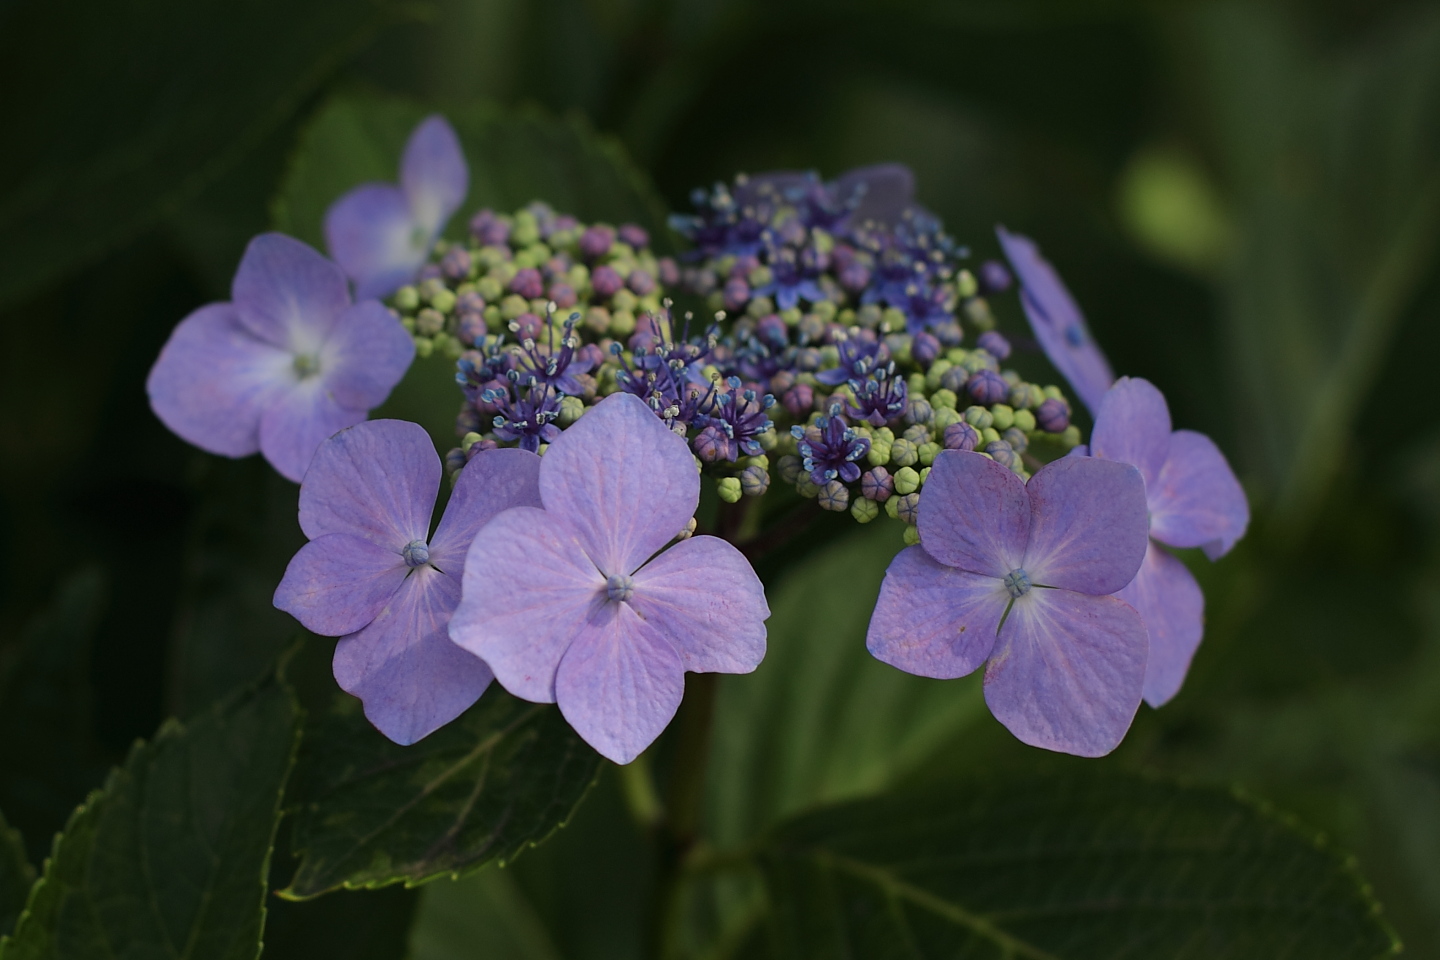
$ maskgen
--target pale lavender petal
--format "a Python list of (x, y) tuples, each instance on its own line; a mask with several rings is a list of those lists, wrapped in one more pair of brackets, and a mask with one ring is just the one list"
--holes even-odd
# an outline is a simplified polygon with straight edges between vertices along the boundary
[(679, 653), (627, 604), (610, 602), (598, 607), (582, 628), (560, 663), (555, 683), (556, 700), (563, 715), (580, 736), (598, 752), (618, 764), (630, 763), (661, 734), (677, 711), (684, 692), (684, 667)]
[(450, 124), (440, 115), (432, 115), (419, 124), (409, 138), (401, 161), (400, 178), (415, 223), (426, 231), (432, 241), (443, 229), (445, 224), (463, 202), (468, 190), (468, 168), (459, 140)]
[(424, 263), (435, 238), (429, 230), (415, 223), (410, 206), (402, 190), (391, 184), (371, 183), (354, 188), (335, 201), (327, 211), (324, 225), (327, 245), (332, 257), (355, 283), (357, 298), (385, 297), (413, 279)]
[(489, 664), (501, 684), (513, 695), (536, 702), (555, 701), (555, 676), (562, 657), (582, 629), (588, 615), (605, 601), (604, 580), (586, 555), (569, 526), (541, 509), (517, 506), (498, 514), (482, 527), (471, 542), (464, 567), (462, 600), (450, 622), (450, 639)]
[(301, 528), (312, 540), (328, 533), (350, 533), (398, 553), (413, 540), (426, 540), (441, 475), (441, 465), (428, 434), (417, 424), (396, 420), (376, 420), (359, 424), (334, 436), (319, 449), (300, 489), (299, 520)]
[(917, 524), (923, 548), (940, 563), (983, 576), (1002, 578), (1021, 564), (1031, 527), (1031, 507), (1024, 483), (1011, 470), (984, 456), (969, 451), (942, 451), (935, 459), (920, 500)]
[(291, 560), (273, 598), (275, 607), (291, 614), (309, 630), (319, 635), (337, 637), (359, 631), (377, 617), (390, 601), (410, 570), (400, 554), (365, 539), (344, 533), (332, 533), (317, 538), (304, 545)]
[(349, 289), (341, 269), (303, 242), (279, 233), (266, 233), (251, 239), (232, 283), (232, 297), (242, 323), (258, 337), (299, 355), (317, 355), (343, 310), (350, 304)]
[(1088, 757), (1107, 755), (1123, 739), (1139, 707), (1145, 675), (1147, 655), (1146, 628), (1138, 612), (1115, 597), (1096, 597), (1065, 590), (1033, 590), (1015, 603), (985, 670), (985, 698), (993, 715), (1026, 745)]
[(1022, 306), (1040, 345), (1057, 370), (1065, 377), (1081, 400), (1093, 412), (1098, 412), (1100, 401), (1115, 379), (1112, 369), (1092, 336), (1076, 303), (1054, 269), (1041, 255), (1036, 244), (1028, 238), (997, 226), (997, 235), (1004, 251), (1020, 281)]
[(488, 521), (502, 511), (516, 506), (541, 507), (538, 482), (540, 459), (536, 454), (515, 448), (499, 448), (481, 452), (472, 458), (461, 472), (430, 545), (430, 563), (445, 573), (459, 578), (463, 571), (466, 554), (475, 535)]
[(749, 673), (757, 667), (767, 651), (765, 621), (770, 614), (761, 582), (745, 556), (729, 542), (710, 536), (696, 536), (674, 545), (641, 568), (634, 575), (634, 592), (630, 602), (639, 614), (667, 640), (681, 656), (685, 670), (695, 672)]
[(291, 356), (256, 337), (240, 323), (232, 303), (217, 303), (201, 307), (182, 320), (170, 336), (148, 376), (146, 386), (152, 409), (165, 425), (184, 440), (208, 452), (239, 458), (257, 452), (260, 447), (259, 424), (266, 406), (295, 382)]
[(901, 164), (888, 163), (854, 169), (840, 176), (831, 187), (833, 195), (843, 201), (848, 201), (857, 187), (864, 186), (864, 191), (859, 204), (852, 215), (852, 223), (863, 223), (870, 221), (893, 226), (899, 222), (904, 212), (914, 205), (914, 176), (909, 168)]
[(1203, 634), (1204, 600), (1200, 587), (1184, 564), (1152, 541), (1147, 552), (1146, 558), (1134, 580), (1115, 595), (1135, 608), (1145, 622), (1149, 639), (1149, 656), (1144, 686), (1144, 698), (1153, 707), (1158, 707), (1169, 701), (1180, 689)]
[(334, 401), (319, 379), (311, 377), (275, 398), (262, 416), (260, 426), (260, 447), (263, 455), (279, 473), (295, 482), (302, 481), (311, 460), (322, 443), (336, 433), (365, 419), (366, 411), (343, 407)]
[(366, 629), (338, 641), (333, 658), (333, 672), (341, 688), (363, 700), (365, 715), (384, 736), (401, 745), (412, 744), (459, 716), (480, 698), (494, 676), (484, 662), (451, 643), (446, 632), (447, 624), (460, 596), (460, 586), (455, 580), (427, 567), (418, 567), (401, 587), (390, 606)]
[(1157, 484), (1148, 492), (1152, 514), (1151, 536), (1174, 547), (1203, 547), (1208, 558), (1215, 560), (1227, 553), (1246, 531), (1250, 517), (1247, 497), (1223, 454), (1209, 438), (1193, 431), (1181, 430), (1172, 435), (1170, 453)]
[(1034, 474), (1027, 486), (1032, 509), (1030, 538), (1023, 565), (1033, 583), (1096, 595), (1112, 594), (1132, 580), (1146, 553), (1148, 523), (1144, 483), (1137, 468), (1128, 464), (1094, 458), (1064, 458), (1049, 463)]
[(1105, 394), (1096, 417), (1090, 445), (1090, 456), (1131, 464), (1140, 469), (1148, 491), (1156, 486), (1170, 450), (1171, 421), (1164, 395), (1147, 380), (1136, 378), (1123, 377)]
[(415, 352), (414, 340), (397, 319), (377, 300), (366, 300), (349, 307), (342, 315), (320, 353), (319, 368), (327, 390), (339, 405), (354, 409), (369, 410), (380, 405), (403, 376), (413, 360)]
[(699, 499), (699, 477), (694, 457), (685, 441), (666, 426), (644, 401), (628, 393), (615, 393), (595, 405), (551, 444), (542, 459), (539, 484), (546, 509), (572, 526), (586, 552), (605, 575), (631, 573), (681, 531), (693, 516)]
[(873, 656), (908, 673), (942, 679), (958, 678), (972, 672), (988, 658), (995, 642), (997, 628), (1010, 597), (1000, 580), (959, 570), (936, 562), (918, 545), (903, 549), (889, 565), (868, 630), (867, 647)]

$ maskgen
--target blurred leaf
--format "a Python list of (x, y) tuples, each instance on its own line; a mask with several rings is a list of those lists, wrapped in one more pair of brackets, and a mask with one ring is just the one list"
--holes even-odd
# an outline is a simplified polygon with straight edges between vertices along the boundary
[(714, 725), (708, 799), (712, 841), (723, 846), (741, 843), (780, 818), (810, 806), (877, 792), (926, 759), (956, 732), (985, 714), (977, 682), (941, 681), (912, 676), (875, 660), (865, 648), (865, 635), (884, 572), (902, 545), (900, 524), (882, 519), (850, 534), (767, 590), (771, 611), (766, 658), (752, 675), (722, 677)]
[(90, 734), (91, 696), (89, 677), (90, 646), (105, 603), (106, 580), (98, 568), (86, 565), (72, 574), (58, 589), (50, 607), (34, 618), (10, 660), (0, 668), (0, 805), (26, 837), (32, 856), (38, 860), (49, 848), (52, 835), (62, 827), (73, 808), (105, 775)]
[(59, 839), (12, 938), (0, 947), (3, 960), (89, 960), (101, 956), (183, 956), (222, 960), (252, 960), (259, 955), (269, 854), (280, 812), (281, 794), (294, 757), (298, 729), (296, 705), (290, 692), (271, 679), (184, 725), (169, 720), (150, 744), (137, 744), (124, 766), (113, 771), (103, 788), (77, 810)]
[(409, 960), (469, 960), (476, 955), (476, 944), (484, 944), (485, 960), (560, 960), (560, 954), (510, 871), (491, 866), (459, 881), (439, 881), (426, 886), (410, 939)]
[(1187, 8), (1180, 43), (1198, 53), (1201, 97), (1212, 121), (1240, 237), (1227, 272), (1229, 350), (1242, 384), (1248, 453), (1267, 481), (1278, 506), (1277, 525), (1293, 532), (1305, 527), (1344, 457), (1348, 438), (1402, 318), (1434, 263), (1440, 236), (1440, 11), (1418, 7), (1407, 12), (1346, 62), (1325, 62), (1300, 46), (1300, 32), (1266, 5), (1228, 3)]
[(540, 842), (568, 819), (595, 779), (600, 757), (578, 738), (553, 705), (525, 703), (510, 696), (494, 685), (466, 714), (416, 744), (402, 747), (384, 738), (365, 719), (357, 699), (344, 695), (333, 696), (330, 707), (307, 728), (293, 795), (295, 814), (293, 847), (301, 862), (283, 896), (300, 899), (340, 888), (374, 888), (404, 881), (408, 886), (446, 875), (459, 875), (493, 860), (507, 861)]
[(292, 112), (397, 10), (391, 0), (294, 2), (263, 0), (241, 4), (187, 0), (131, 1), (97, 5), (79, 0), (29, 0), (0, 11), (0, 31), (12, 41), (0, 69), (0, 127), (6, 130), (6, 149), (0, 156), (0, 244), (8, 251), (0, 270), (0, 302), (51, 282), (157, 218), (238, 159)]
[(887, 796), (808, 814), (777, 829), (760, 854), (772, 897), (776, 954), (783, 957), (975, 955), (1000, 957), (1067, 958), (1204, 956), (1209, 960), (1288, 957), (1356, 959), (1389, 955), (1399, 950), (1355, 871), (1263, 809), (1223, 793), (1133, 778), (1089, 777), (972, 784), (961, 790), (923, 796)]
[(21, 836), (0, 815), (0, 937), (8, 935), (13, 931), (14, 924), (24, 907), (31, 887), (35, 879), (35, 872), (27, 857)]
[[(379, 890), (349, 891), (302, 902), (273, 898), (268, 906), (264, 942), (263, 960), (318, 960), (331, 957), (346, 960), (396, 960), (407, 956), (406, 946), (420, 891), (396, 887)], [(272, 875), (272, 880), (283, 883), (283, 878)]]

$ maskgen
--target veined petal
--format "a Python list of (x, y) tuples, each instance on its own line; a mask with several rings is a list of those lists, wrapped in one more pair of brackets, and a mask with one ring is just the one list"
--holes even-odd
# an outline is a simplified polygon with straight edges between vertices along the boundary
[(628, 764), (657, 738), (675, 715), (684, 693), (684, 667), (679, 653), (626, 603), (608, 602), (595, 608), (561, 661), (555, 683), (556, 699), (563, 715), (580, 736), (598, 752), (617, 763)]
[(342, 636), (361, 630), (381, 613), (406, 578), (409, 569), (399, 552), (346, 533), (332, 533), (317, 538), (304, 545), (291, 560), (274, 596), (274, 605), (295, 617), (310, 631), (325, 636)]
[(920, 499), (918, 521), (922, 547), (938, 562), (973, 573), (1000, 579), (1021, 564), (1031, 532), (1031, 506), (1024, 483), (1011, 470), (982, 455), (963, 451), (942, 451), (935, 459)]
[(333, 672), (340, 687), (363, 701), (365, 715), (379, 731), (402, 746), (414, 743), (454, 719), (476, 702), (494, 677), (484, 662), (451, 643), (445, 629), (460, 596), (460, 583), (430, 568), (421, 566), (405, 581), (387, 608), (368, 627), (339, 641), (334, 652)]
[(335, 435), (319, 448), (302, 485), (299, 500), (299, 520), (302, 530), (313, 539), (328, 533), (347, 533), (372, 541), (398, 554), (410, 541), (427, 539), (430, 519), (440, 482), (441, 466), (428, 434), (417, 424), (396, 420), (379, 420), (362, 423)]
[(1182, 430), (1174, 432), (1169, 455), (1156, 485), (1149, 493), (1151, 510), (1151, 536), (1175, 547), (1203, 547), (1208, 558), (1215, 560), (1227, 553), (1246, 531), (1250, 517), (1247, 497), (1224, 456), (1210, 438), (1192, 431)]
[(1148, 491), (1158, 485), (1161, 471), (1169, 454), (1171, 438), (1171, 421), (1164, 395), (1147, 380), (1136, 378), (1122, 377), (1103, 397), (1091, 437), (1090, 455), (1133, 465), (1140, 469)]
[(401, 161), (400, 178), (414, 221), (426, 231), (433, 241), (443, 229), (446, 223), (463, 202), (468, 190), (468, 168), (459, 140), (450, 124), (440, 115), (432, 115), (419, 124), (409, 138)]
[(320, 352), (319, 367), (327, 390), (340, 406), (368, 411), (381, 404), (404, 375), (415, 355), (414, 340), (396, 318), (378, 300), (365, 300), (345, 309)]
[(997, 226), (997, 235), (1007, 257), (1020, 281), (1022, 306), (1039, 343), (1054, 366), (1065, 377), (1081, 400), (1093, 412), (1097, 412), (1102, 398), (1115, 379), (1112, 369), (1090, 333), (1078, 306), (1054, 269), (1041, 255), (1036, 244), (1030, 239)]
[(260, 426), (260, 448), (264, 456), (279, 473), (297, 483), (302, 481), (311, 460), (322, 443), (336, 433), (365, 419), (366, 411), (343, 407), (336, 402), (318, 377), (312, 377), (297, 384), (289, 390), (277, 396), (262, 415)]
[(1024, 743), (1041, 748), (1088, 757), (1107, 755), (1123, 739), (1140, 704), (1147, 657), (1146, 629), (1138, 612), (1115, 597), (1097, 597), (1066, 590), (1036, 590), (1016, 601), (985, 671), (985, 698), (993, 715)]
[(545, 510), (517, 506), (498, 514), (481, 528), (470, 544), (464, 567), (462, 600), (450, 623), (451, 640), (488, 663), (502, 685), (513, 695), (536, 702), (555, 702), (555, 678), (562, 656), (583, 629), (593, 609), (605, 602), (604, 580), (568, 526)]
[(300, 355), (317, 354), (341, 314), (350, 303), (349, 289), (341, 269), (305, 243), (280, 233), (264, 233), (252, 239), (246, 249), (232, 284), (232, 297), (242, 323), (258, 337)]
[(461, 472), (430, 545), (430, 563), (445, 573), (458, 578), (462, 575), (466, 554), (475, 535), (483, 525), (503, 510), (518, 506), (541, 507), (538, 482), (540, 457), (533, 453), (515, 448), (499, 448), (481, 452), (472, 458)]
[(182, 320), (170, 336), (148, 376), (146, 386), (152, 409), (167, 427), (187, 442), (210, 452), (231, 457), (244, 457), (260, 450), (260, 419), (266, 407), (280, 394), (294, 385), (293, 358), (281, 349), (257, 338), (240, 321), (232, 303), (217, 303), (201, 307)]
[(1027, 486), (1032, 509), (1030, 538), (1023, 564), (1033, 583), (1096, 595), (1112, 594), (1131, 581), (1145, 556), (1148, 524), (1144, 483), (1136, 466), (1097, 458), (1064, 458), (1049, 463), (1034, 474)]
[(937, 562), (919, 545), (902, 549), (887, 570), (867, 634), (867, 649), (878, 659), (911, 674), (942, 679), (958, 678), (974, 671), (990, 654), (996, 639), (997, 628), (1010, 597), (1000, 580), (963, 571)]
[(1204, 599), (1200, 587), (1184, 564), (1153, 541), (1149, 546), (1145, 560), (1133, 581), (1115, 595), (1135, 608), (1145, 622), (1149, 640), (1149, 655), (1144, 686), (1144, 699), (1153, 707), (1158, 707), (1169, 701), (1179, 691), (1203, 635)]
[(383, 297), (413, 280), (426, 258), (435, 238), (429, 229), (415, 222), (410, 206), (402, 190), (392, 184), (372, 183), (356, 187), (339, 198), (327, 210), (324, 226), (327, 246), (335, 260), (355, 283), (357, 298)]
[(842, 201), (848, 200), (856, 188), (863, 186), (864, 192), (859, 204), (851, 216), (851, 223), (861, 224), (871, 221), (893, 227), (898, 224), (904, 211), (914, 205), (914, 174), (904, 164), (886, 163), (851, 170), (840, 176), (831, 187), (832, 194)]
[(634, 593), (630, 601), (635, 610), (671, 644), (680, 655), (685, 670), (697, 672), (749, 673), (757, 667), (766, 652), (766, 631), (764, 622), (770, 615), (762, 584), (747, 559), (733, 545), (712, 536), (698, 536), (682, 541), (657, 556), (634, 574)]
[(605, 575), (631, 573), (688, 525), (698, 504), (700, 481), (694, 457), (685, 441), (667, 428), (645, 402), (630, 394), (618, 393), (605, 398), (564, 431), (547, 449), (540, 468), (540, 491), (546, 510), (564, 520), (572, 529), (589, 556)]

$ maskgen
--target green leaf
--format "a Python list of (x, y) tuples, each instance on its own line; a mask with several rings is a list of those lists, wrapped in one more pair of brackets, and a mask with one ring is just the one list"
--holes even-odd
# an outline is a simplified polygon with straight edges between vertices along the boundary
[(374, 888), (401, 881), (411, 885), (438, 877), (461, 874), (493, 860), (506, 861), (545, 838), (568, 819), (596, 777), (600, 757), (575, 734), (553, 705), (523, 703), (494, 686), (459, 719), (411, 746), (395, 745), (368, 725), (355, 698), (339, 695), (307, 731), (295, 788), (294, 850), (301, 861), (284, 897), (299, 899), (341, 888)]
[(1028, 778), (996, 784), (978, 783), (925, 796), (889, 796), (811, 813), (786, 824), (769, 837), (760, 855), (773, 906), (773, 941), (778, 957), (1008, 957), (1047, 960), (1128, 957), (1203, 957), (1207, 960), (1273, 960), (1280, 957), (1357, 960), (1394, 954), (1399, 948), (1353, 868), (1267, 811), (1231, 794), (1130, 777)]
[(281, 796), (294, 756), (298, 732), (297, 711), (292, 695), (272, 679), (184, 724), (169, 720), (150, 744), (137, 744), (124, 766), (113, 771), (104, 786), (74, 813), (33, 891), (13, 937), (0, 946), (2, 960), (89, 960), (103, 956), (160, 956), (214, 960), (254, 960), (259, 954), (270, 851), (279, 817)]
[(27, 858), (21, 836), (0, 815), (0, 936), (5, 936), (12, 932), (14, 924), (24, 907), (28, 894), (35, 879), (34, 869)]
[(80, 0), (10, 3), (0, 17), (0, 31), (12, 41), (0, 66), (0, 128), (6, 131), (6, 148), (0, 155), (0, 244), (8, 253), (0, 264), (0, 302), (52, 281), (163, 215), (233, 163), (294, 111), (396, 11), (392, 2), (258, 0), (246, 3), (185, 0), (133, 0), (97, 5)]
[(744, 842), (779, 818), (818, 803), (838, 801), (884, 790), (898, 777), (916, 768), (966, 725), (985, 717), (978, 682), (935, 680), (913, 676), (876, 661), (865, 648), (866, 630), (885, 570), (903, 544), (899, 523), (882, 519), (852, 533), (796, 569), (768, 593), (771, 610), (766, 658), (752, 675), (721, 677), (710, 762), (708, 804), (711, 840), (723, 846)]

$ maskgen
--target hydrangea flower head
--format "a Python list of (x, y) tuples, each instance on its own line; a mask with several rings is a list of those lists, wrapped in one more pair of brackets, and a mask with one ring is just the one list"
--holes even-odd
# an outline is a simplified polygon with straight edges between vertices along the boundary
[(400, 184), (368, 183), (352, 189), (327, 210), (324, 227), (330, 253), (355, 283), (358, 297), (381, 297), (414, 280), (449, 220), (462, 204), (468, 191), (468, 166), (454, 130), (444, 118), (434, 114), (420, 123), (410, 135), (400, 164)]
[(1203, 594), (1190, 571), (1159, 544), (1182, 548), (1200, 547), (1212, 561), (1227, 553), (1244, 533), (1250, 520), (1247, 498), (1224, 456), (1207, 436), (1188, 430), (1172, 431), (1168, 407), (1162, 393), (1145, 379), (1121, 378), (1100, 402), (1089, 451), (1094, 457), (1134, 464), (1144, 478), (1149, 514), (1149, 544), (1145, 559), (1134, 580), (1117, 594), (1140, 611), (1149, 631), (1150, 653), (1143, 696), (1153, 707), (1162, 705), (1178, 693), (1203, 634)]
[(414, 423), (377, 419), (338, 433), (319, 449), (301, 487), (299, 521), (310, 541), (292, 558), (273, 601), (316, 634), (341, 637), (334, 654), (333, 670), (340, 687), (363, 700), (366, 716), (386, 736), (400, 744), (412, 744), (455, 718), (478, 699), (494, 676), (485, 663), (449, 642), (447, 626), (461, 596), (461, 577), (466, 551), (477, 530), (494, 515), (513, 506), (538, 506), (539, 457), (518, 449), (491, 449), (477, 455), (463, 468), (436, 532), (430, 536), (430, 522), (441, 477), (441, 463), (425, 430)]
[(304, 243), (276, 232), (255, 237), (247, 248), (232, 284), (232, 301), (205, 305), (184, 318), (169, 338), (147, 379), (147, 390), (154, 413), (178, 436), (206, 451), (234, 458), (260, 452), (285, 477), (299, 483), (317, 448), (329, 435), (364, 420), (369, 410), (381, 404), (409, 366), (416, 351), (411, 337), (378, 300), (351, 303), (348, 285), (340, 269)]
[(1139, 471), (1130, 465), (1087, 458), (1064, 458), (1039, 469), (1027, 484), (1007, 468), (976, 452), (944, 451), (937, 456), (919, 504), (920, 545), (905, 548), (889, 566), (869, 628), (867, 646), (875, 657), (913, 674), (939, 678), (961, 677), (985, 665), (984, 696), (993, 715), (1024, 743), (1083, 756), (1102, 756), (1119, 744), (1139, 707), (1147, 660), (1147, 630), (1138, 612), (1112, 594), (1131, 581), (1146, 554), (1145, 489)]
[(1044, 258), (1032, 239), (997, 226), (997, 235), (1004, 251), (1020, 281), (1022, 306), (1032, 329), (1047, 357), (1072, 386), (1078, 396), (1092, 412), (1096, 412), (1105, 393), (1115, 381), (1113, 370), (1091, 334), (1078, 306), (1055, 270)]
[(663, 731), (681, 703), (685, 671), (750, 673), (764, 656), (768, 608), (760, 582), (742, 553), (718, 537), (694, 536), (658, 552), (687, 528), (699, 501), (697, 465), (685, 442), (636, 396), (617, 392), (593, 407), (556, 439), (539, 462), (540, 507), (517, 507), (498, 514), (472, 542), (465, 565), (463, 600), (450, 623), (454, 642), (485, 660), (508, 692), (534, 702), (555, 702), (574, 729), (601, 754), (619, 763), (629, 763)]

